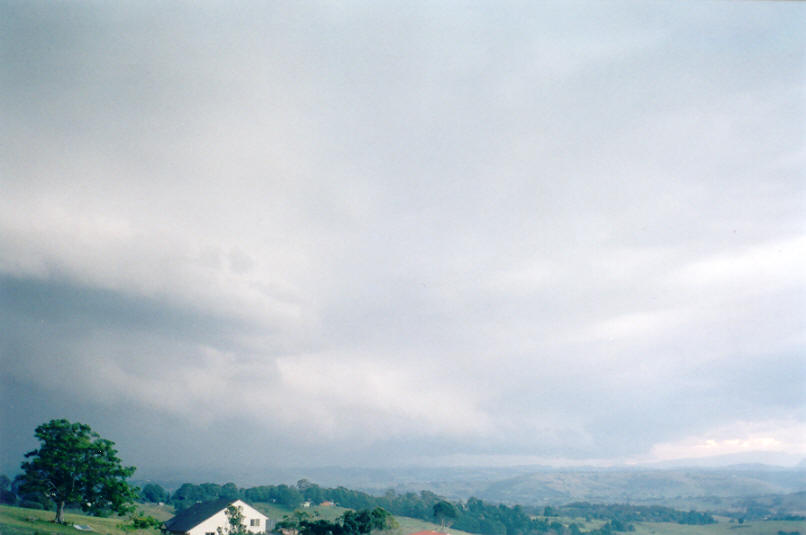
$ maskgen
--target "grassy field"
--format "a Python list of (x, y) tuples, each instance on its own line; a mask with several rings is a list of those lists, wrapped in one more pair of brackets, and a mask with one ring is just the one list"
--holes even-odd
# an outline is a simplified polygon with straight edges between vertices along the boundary
[[(122, 526), (129, 520), (120, 517), (102, 518), (87, 516), (70, 512), (65, 514), (66, 525), (59, 525), (52, 522), (55, 515), (54, 511), (46, 511), (5, 506), (0, 506), (0, 535), (97, 535), (158, 535), (160, 530), (152, 529), (126, 529)], [(91, 532), (81, 531), (73, 527), (73, 524), (86, 525), (92, 528)]]
[[(315, 519), (321, 519), (329, 521), (333, 521), (349, 509), (336, 506), (323, 507), (321, 506), (313, 506), (308, 508), (298, 508), (297, 511), (303, 511), (308, 513)], [(284, 516), (293, 514), (294, 510), (274, 504), (262, 502), (254, 502), (250, 504), (257, 509), (271, 518), (275, 522), (283, 519)]]
[[(427, 530), (432, 531), (440, 531), (440, 525), (413, 518), (396, 516), (395, 518), (399, 524), (399, 533), (403, 535)], [(449, 528), (445, 531), (450, 535), (472, 535), (466, 532)]]
[[(405, 535), (416, 532), (427, 530), (438, 531), (440, 526), (437, 524), (421, 520), (406, 517), (394, 516), (400, 527), (393, 532), (397, 535)], [(317, 519), (321, 519), (333, 521), (349, 509), (337, 506), (330, 506), (326, 507), (318, 506), (314, 506), (309, 508), (299, 508), (296, 510), (308, 512)], [(275, 521), (281, 520), (286, 515), (290, 515), (293, 511), (287, 508), (273, 504), (263, 503), (252, 503), (255, 507)], [(447, 529), (449, 535), (472, 535), (459, 530)]]
[(635, 535), (759, 535), (776, 535), (781, 531), (786, 533), (797, 532), (806, 535), (806, 521), (760, 521), (758, 522), (747, 522), (743, 524), (723, 522), (716, 524), (697, 526), (690, 526), (671, 523), (635, 523)]
[[(88, 525), (94, 530), (88, 534), (115, 535), (157, 535), (159, 530), (140, 530), (126, 529), (122, 526), (129, 519), (119, 517), (107, 518), (92, 517), (72, 512), (65, 513), (65, 520), (71, 525), (63, 526), (52, 523), (54, 512), (5, 506), (0, 506), (0, 535), (86, 535), (87, 533), (74, 528), (71, 524)], [(395, 517), (400, 526), (394, 533), (401, 535), (427, 530), (438, 531), (439, 525), (421, 520), (404, 517)], [(325, 507), (315, 506), (298, 510), (308, 512), (316, 518), (333, 521), (348, 509), (336, 506)], [(166, 520), (173, 516), (173, 508), (165, 505), (161, 506), (154, 504), (138, 504), (138, 510), (157, 519)], [(292, 510), (278, 505), (266, 503), (253, 503), (255, 507), (275, 521), (281, 520), (286, 515), (291, 515)], [(451, 535), (472, 535), (462, 531), (450, 529), (446, 531)]]
[[(72, 512), (65, 513), (65, 519), (70, 525), (58, 525), (53, 523), (54, 512), (20, 508), (0, 505), (0, 535), (160, 535), (157, 529), (135, 530), (124, 526), (128, 519), (119, 517), (101, 518), (87, 516)], [(722, 519), (718, 524), (699, 526), (690, 526), (671, 523), (635, 523), (634, 535), (776, 535), (780, 532), (790, 533), (797, 532), (806, 535), (806, 521), (777, 521), (734, 523)], [(404, 517), (395, 517), (400, 527), (389, 535), (405, 535), (424, 530), (439, 531), (439, 525), (416, 519)], [(173, 516), (172, 507), (138, 504), (138, 509), (147, 515), (164, 520)], [(318, 518), (333, 521), (347, 509), (339, 507), (317, 507), (300, 510), (318, 514)], [(290, 509), (266, 503), (255, 503), (256, 507), (276, 521), (291, 513)], [(602, 522), (586, 522), (582, 519), (564, 518), (556, 518), (565, 525), (575, 521), (584, 530), (596, 529)], [(91, 532), (77, 530), (72, 524), (86, 525), (92, 528)], [(448, 529), (448, 535), (472, 535), (458, 530)]]
[(601, 527), (607, 522), (604, 520), (595, 519), (587, 520), (585, 518), (558, 516), (554, 516), (550, 517), (537, 517), (550, 523), (554, 521), (559, 522), (565, 526), (567, 526), (573, 523), (577, 525), (582, 531), (590, 531)]
[(170, 505), (165, 504), (161, 505), (155, 504), (137, 504), (137, 509), (145, 515), (150, 516), (159, 520), (166, 521), (174, 516), (174, 508)]

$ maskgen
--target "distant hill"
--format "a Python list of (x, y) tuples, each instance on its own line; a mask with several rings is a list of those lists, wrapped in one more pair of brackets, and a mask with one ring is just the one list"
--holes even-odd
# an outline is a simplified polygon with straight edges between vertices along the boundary
[[(342, 486), (380, 495), (391, 488), (399, 493), (427, 490), (450, 499), (463, 500), (473, 496), (489, 502), (530, 505), (560, 504), (581, 500), (605, 502), (668, 503), (670, 499), (709, 497), (745, 497), (806, 491), (806, 466), (784, 467), (755, 464), (744, 464), (717, 468), (699, 467), (634, 467), (600, 468), (586, 467), (561, 469), (539, 466), (503, 467), (453, 467), (443, 468), (415, 467), (392, 469), (375, 469), (328, 467), (253, 472), (247, 483), (232, 475), (219, 477), (218, 481), (236, 481), (239, 486), (285, 482), (293, 486), (297, 480), (305, 478), (324, 487)], [(170, 490), (178, 488), (181, 475), (172, 474), (170, 479), (152, 478)], [(216, 480), (215, 475), (197, 473), (183, 481), (198, 483)]]
[(332, 479), (339, 484), (377, 494), (391, 488), (399, 492), (429, 490), (443, 496), (462, 500), (472, 497), (494, 502), (529, 505), (560, 504), (578, 500), (609, 502), (655, 503), (675, 498), (724, 497), (744, 497), (771, 494), (787, 494), (806, 490), (806, 471), (803, 467), (787, 468), (762, 465), (740, 465), (720, 468), (590, 468), (555, 469), (544, 467), (470, 468), (416, 468), (384, 471), (380, 470), (364, 471), (360, 469), (334, 469), (332, 473), (325, 469), (310, 478), (328, 485)]
[(571, 471), (536, 472), (498, 481), (477, 490), (478, 498), (509, 503), (535, 504), (576, 500), (611, 502), (647, 502), (680, 497), (735, 497), (793, 493), (806, 489), (806, 471), (791, 469), (772, 470), (748, 467), (741, 469), (708, 469)]

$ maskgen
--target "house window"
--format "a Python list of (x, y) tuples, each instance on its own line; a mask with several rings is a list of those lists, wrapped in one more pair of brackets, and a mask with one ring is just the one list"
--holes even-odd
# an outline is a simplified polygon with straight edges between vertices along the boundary
[(260, 526), (260, 519), (250, 519), (250, 526), (254, 527), (255, 526)]
[(206, 532), (205, 535), (216, 535), (216, 533), (214, 532)]

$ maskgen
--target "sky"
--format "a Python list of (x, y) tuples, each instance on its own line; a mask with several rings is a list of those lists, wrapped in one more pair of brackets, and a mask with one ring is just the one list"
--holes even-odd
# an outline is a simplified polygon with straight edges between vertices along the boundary
[(82, 422), (116, 443), (122, 458), (145, 475), (173, 469), (253, 472), (287, 466), (619, 465), (732, 455), (791, 465), (806, 457), (806, 6), (795, 2), (419, 2), (5, 2), (0, 3), (1, 82), (0, 117), (0, 470), (15, 473), (25, 452), (36, 447), (34, 427), (56, 417)]

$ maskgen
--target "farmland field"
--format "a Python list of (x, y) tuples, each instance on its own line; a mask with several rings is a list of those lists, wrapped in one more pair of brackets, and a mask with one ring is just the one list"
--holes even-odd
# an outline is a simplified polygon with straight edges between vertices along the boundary
[[(160, 532), (155, 529), (133, 529), (124, 526), (128, 519), (121, 517), (99, 518), (71, 512), (64, 514), (68, 525), (59, 525), (52, 523), (54, 512), (6, 506), (0, 506), (0, 535), (78, 535), (88, 533), (77, 529), (72, 524), (90, 526), (92, 535), (156, 535)], [(661, 522), (655, 523), (634, 523), (636, 535), (777, 535), (781, 533), (798, 533), (806, 535), (806, 521), (756, 521), (740, 524), (721, 517), (717, 524), (695, 526)], [(400, 527), (392, 532), (396, 535), (405, 535), (419, 531), (428, 530), (439, 531), (439, 525), (408, 517), (395, 517)], [(347, 509), (335, 506), (329, 507), (315, 507), (300, 509), (325, 520), (334, 520)], [(150, 504), (138, 504), (139, 511), (163, 520), (173, 515), (170, 506), (161, 506)], [(276, 521), (291, 513), (290, 509), (267, 503), (254, 503), (256, 507)], [(563, 517), (556, 519), (566, 525), (575, 522), (585, 531), (599, 527), (602, 522)], [(448, 535), (472, 535), (465, 532), (448, 528)]]
[(275, 522), (282, 520), (284, 516), (289, 515), (295, 511), (307, 512), (316, 520), (321, 519), (329, 521), (333, 521), (349, 509), (336, 506), (314, 506), (307, 508), (298, 508), (293, 510), (283, 506), (264, 502), (250, 502), (254, 507), (271, 518)]
[[(399, 525), (399, 529), (393, 531), (402, 535), (427, 530), (438, 531), (440, 526), (437, 524), (417, 519), (406, 517), (394, 516)], [(308, 508), (299, 508), (295, 510), (307, 512), (317, 519), (321, 519), (333, 521), (349, 509), (337, 506), (315, 506)], [(281, 520), (286, 515), (290, 515), (293, 511), (287, 508), (273, 504), (258, 502), (251, 504), (275, 521)], [(473, 535), (463, 531), (451, 529), (448, 530), (450, 535)]]
[(776, 535), (780, 532), (789, 533), (796, 532), (806, 535), (806, 521), (768, 521), (748, 522), (741, 524), (721, 521), (717, 524), (693, 526), (670, 523), (635, 523), (635, 535)]

